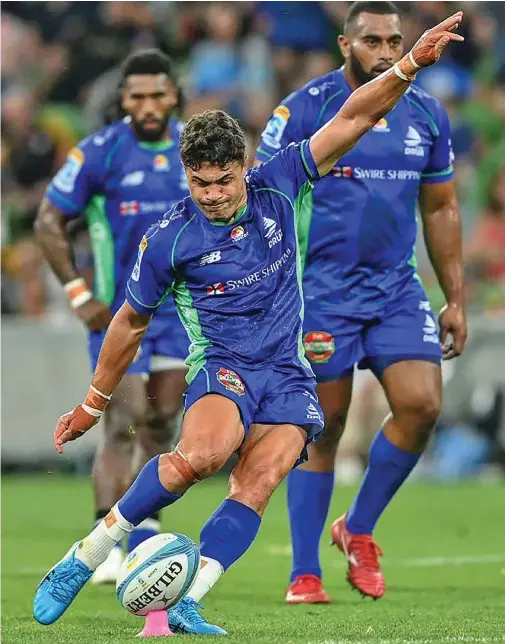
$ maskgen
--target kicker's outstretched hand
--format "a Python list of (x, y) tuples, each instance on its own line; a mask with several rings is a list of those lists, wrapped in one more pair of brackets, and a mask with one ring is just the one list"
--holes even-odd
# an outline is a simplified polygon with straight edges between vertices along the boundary
[(420, 67), (426, 67), (435, 64), (439, 59), (445, 48), (451, 41), (458, 42), (464, 41), (463, 37), (455, 32), (462, 20), (463, 16), (463, 12), (459, 11), (434, 27), (424, 32), (411, 50), (411, 55), (416, 65)]

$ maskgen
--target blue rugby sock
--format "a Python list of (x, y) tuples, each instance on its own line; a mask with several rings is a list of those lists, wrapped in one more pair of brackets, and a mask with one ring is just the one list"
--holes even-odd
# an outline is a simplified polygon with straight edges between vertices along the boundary
[(261, 522), (261, 518), (254, 510), (242, 503), (231, 499), (226, 499), (208, 520), (201, 531), (200, 538), (200, 547), (201, 555), (216, 560), (226, 570), (247, 551), (257, 535)]
[(288, 505), (291, 533), (293, 556), (292, 568), (290, 581), (293, 582), (298, 575), (311, 574), (321, 578), (322, 574), (319, 557), (319, 546), (321, 536), (328, 513), (334, 485), (334, 472), (321, 473), (298, 469), (293, 469), (288, 476)]
[(156, 512), (146, 519), (141, 522), (133, 531), (129, 533), (127, 543), (127, 552), (130, 553), (140, 544), (150, 538), (160, 533), (160, 526), (159, 513)]
[(170, 492), (161, 484), (158, 469), (158, 465), (160, 456), (156, 456), (149, 461), (142, 469), (134, 482), (119, 502), (118, 507), (121, 514), (127, 521), (136, 526), (153, 514), (178, 500), (183, 495)]
[(346, 517), (346, 525), (350, 532), (356, 534), (371, 534), (380, 516), (395, 494), (417, 463), (421, 455), (407, 452), (392, 444), (381, 429), (372, 443), (369, 455), (369, 464), (357, 495)]

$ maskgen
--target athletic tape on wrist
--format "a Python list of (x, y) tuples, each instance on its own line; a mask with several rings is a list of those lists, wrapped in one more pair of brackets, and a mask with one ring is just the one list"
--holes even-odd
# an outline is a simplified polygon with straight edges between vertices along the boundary
[(410, 61), (415, 68), (420, 69), (421, 66), (416, 62), (413, 56), (412, 50), (410, 51), (409, 52), (408, 57)]
[(70, 281), (63, 286), (72, 308), (75, 309), (81, 306), (92, 299), (92, 294), (83, 278), (81, 277)]
[(393, 70), (396, 75), (401, 79), (407, 82), (412, 82), (413, 78), (408, 76), (404, 72), (403, 73), (396, 62), (393, 67)]
[(96, 409), (82, 402), (81, 406), (83, 409), (85, 411), (92, 416), (99, 418), (103, 415), (104, 412), (102, 410)]

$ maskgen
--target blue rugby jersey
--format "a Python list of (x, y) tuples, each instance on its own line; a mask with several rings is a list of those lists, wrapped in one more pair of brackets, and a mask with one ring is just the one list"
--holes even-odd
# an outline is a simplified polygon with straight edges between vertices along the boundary
[[(439, 101), (415, 86), (411, 86), (392, 111), (358, 142), (354, 149), (340, 159), (327, 177), (320, 181), (305, 202), (305, 216), (301, 218), (300, 243), (305, 250), (304, 292), (307, 301), (324, 311), (345, 314), (370, 314), (385, 296), (394, 297), (416, 273), (414, 250), (417, 229), (416, 210), (421, 183), (447, 182), (453, 177), (449, 119)], [(263, 134), (257, 153), (258, 160), (265, 161), (292, 142), (310, 137), (336, 114), (351, 93), (342, 70), (335, 70), (323, 77), (314, 80), (289, 96), (274, 112)]]
[(304, 356), (302, 341), (303, 301), (301, 283), (301, 265), (296, 232), (303, 199), (312, 189), (312, 182), (319, 177), (307, 141), (289, 146), (264, 164), (249, 171), (246, 176), (247, 204), (229, 224), (211, 223), (189, 197), (180, 202), (156, 225), (151, 228), (140, 244), (137, 261), (127, 285), (127, 300), (140, 313), (152, 314), (172, 292), (182, 321), (191, 340), (188, 381), (192, 380), (209, 358), (232, 360), (234, 364), (260, 368), (267, 364), (281, 370), (291, 371), (294, 366), (312, 378), (312, 372)]
[[(55, 176), (48, 188), (46, 195), (48, 200), (70, 219), (86, 212), (95, 264), (94, 296), (110, 306), (114, 313), (124, 303), (126, 283), (137, 258), (138, 244), (148, 228), (176, 203), (188, 194), (187, 180), (180, 158), (180, 136), (183, 125), (174, 119), (170, 121), (171, 140), (157, 143), (140, 142), (131, 129), (129, 116), (108, 126), (85, 139), (69, 153), (66, 163)], [(167, 324), (167, 318), (176, 319), (176, 310), (169, 300), (156, 317), (154, 324)]]

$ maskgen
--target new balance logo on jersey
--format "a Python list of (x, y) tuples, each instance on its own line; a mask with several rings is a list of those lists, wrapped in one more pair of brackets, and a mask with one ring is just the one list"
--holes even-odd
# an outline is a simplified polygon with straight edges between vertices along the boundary
[(215, 263), (221, 260), (221, 251), (214, 251), (216, 252), (209, 253), (202, 256), (200, 260), (199, 265), (200, 267), (214, 263)]
[(282, 240), (283, 236), (282, 230), (278, 230), (276, 221), (267, 217), (263, 217), (263, 221), (265, 229), (265, 238), (269, 240), (268, 244), (270, 249), (271, 248)]
[(421, 137), (417, 130), (411, 126), (409, 126), (406, 139), (404, 141), (406, 147), (404, 151), (405, 155), (424, 156), (424, 150), (421, 146)]
[(207, 295), (216, 295), (223, 294), (225, 289), (224, 290), (224, 285), (222, 282), (218, 282), (208, 286), (207, 287), (206, 291)]
[(120, 184), (122, 188), (123, 187), (132, 187), (137, 186), (142, 184), (144, 180), (145, 174), (143, 171), (136, 171), (129, 174), (125, 175)]
[(439, 340), (438, 335), (436, 323), (430, 315), (426, 314), (425, 320), (423, 328), (424, 333), (423, 337), (423, 341), (438, 344)]

